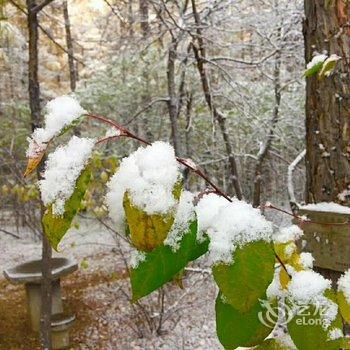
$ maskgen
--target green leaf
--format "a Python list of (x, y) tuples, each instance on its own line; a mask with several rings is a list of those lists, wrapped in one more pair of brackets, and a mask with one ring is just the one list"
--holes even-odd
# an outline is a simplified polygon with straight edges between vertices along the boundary
[(323, 65), (323, 61), (321, 61), (314, 65), (310, 68), (305, 70), (304, 75), (305, 77), (309, 77), (314, 76), (321, 70)]
[(63, 135), (70, 130), (75, 127), (81, 124), (85, 117), (83, 114), (82, 116), (76, 119), (75, 119), (69, 124), (63, 127), (58, 136), (62, 136)]
[(246, 313), (242, 313), (229, 304), (223, 302), (222, 297), (223, 293), (219, 292), (216, 301), (215, 310), (216, 308), (216, 329), (219, 340), (226, 350), (236, 349), (238, 347), (251, 347), (260, 344), (272, 331), (274, 324), (269, 327), (264, 324), (260, 321), (261, 315), (264, 315), (267, 311), (258, 301), (251, 307), (250, 311)]
[(273, 279), (274, 273), (275, 257), (272, 245), (264, 241), (255, 241), (238, 248), (234, 251), (234, 262), (230, 265), (220, 264), (213, 267), (213, 272), (214, 278), (223, 294), (231, 305), (241, 312), (247, 312), (257, 303), (258, 299), (264, 296), (267, 288)]
[(82, 172), (76, 182), (76, 186), (74, 191), (71, 197), (66, 201), (65, 206), (65, 213), (61, 216), (57, 216), (53, 215), (51, 204), (47, 209), (42, 220), (44, 231), (52, 247), (57, 251), (58, 245), (70, 227), (73, 219), (80, 209), (81, 203), (91, 179), (91, 170), (89, 165)]
[(270, 339), (266, 339), (263, 343), (255, 348), (253, 349), (256, 350), (290, 350), (293, 349), (289, 347), (282, 343), (277, 340), (279, 339), (271, 338)]
[[(339, 312), (335, 319), (327, 329), (323, 327), (322, 308), (317, 308), (311, 304), (310, 305), (306, 305), (302, 308), (298, 308), (296, 314), (288, 324), (288, 331), (294, 343), (298, 349), (309, 350), (339, 350), (341, 339), (333, 340), (329, 340), (329, 331), (334, 328), (338, 328), (342, 329), (342, 322)], [(336, 299), (334, 292), (328, 289), (325, 293), (326, 297), (333, 301)], [(290, 301), (286, 304), (291, 305)]]
[(209, 243), (208, 239), (201, 243), (197, 243), (197, 221), (193, 221), (190, 225), (189, 230), (182, 238), (179, 249), (174, 252), (171, 247), (163, 244), (154, 249), (153, 251), (145, 254), (146, 257), (144, 261), (140, 262), (137, 268), (131, 269), (130, 274), (133, 298), (133, 302), (149, 294), (174, 278), (189, 262), (194, 260), (207, 252)]

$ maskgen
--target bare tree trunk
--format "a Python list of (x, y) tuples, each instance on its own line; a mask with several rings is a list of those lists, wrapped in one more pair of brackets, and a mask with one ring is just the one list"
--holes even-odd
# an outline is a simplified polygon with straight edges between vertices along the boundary
[[(274, 67), (273, 81), (274, 89), (274, 99), (275, 104), (273, 110), (273, 115), (271, 120), (267, 138), (258, 153), (256, 166), (255, 167), (254, 185), (253, 192), (253, 206), (257, 208), (260, 204), (261, 194), (262, 172), (263, 165), (267, 155), (269, 151), (273, 141), (275, 128), (279, 118), (281, 95), (280, 72), (281, 64), (281, 53), (282, 52), (278, 51), (275, 58)], [(281, 29), (280, 27), (278, 33), (280, 36)]]
[(147, 37), (149, 34), (150, 29), (149, 24), (149, 7), (148, 0), (139, 0), (140, 19), (141, 29), (141, 30), (143, 37)]
[(174, 149), (176, 154), (180, 155), (179, 145), (178, 138), (178, 121), (177, 123), (178, 113), (177, 108), (178, 106), (176, 94), (175, 69), (175, 63), (177, 52), (177, 41), (173, 39), (170, 45), (168, 53), (167, 74), (168, 96), (169, 94), (168, 108), (171, 126), (171, 137)]
[[(186, 95), (186, 119), (185, 140), (185, 153), (187, 158), (191, 158), (191, 151), (190, 142), (191, 138), (190, 137), (192, 125), (192, 117), (191, 119), (193, 100), (193, 93), (191, 92), (187, 92)], [(188, 189), (189, 187), (189, 169), (185, 167), (184, 174), (184, 182)]]
[(67, 48), (68, 54), (68, 61), (69, 71), (70, 83), (71, 91), (74, 92), (76, 88), (76, 83), (77, 79), (76, 68), (74, 61), (74, 53), (73, 42), (71, 32), (71, 28), (69, 15), (68, 8), (67, 0), (63, 0), (63, 13), (65, 25), (66, 41)]
[(133, 6), (133, 0), (129, 0), (128, 3), (128, 16), (129, 34), (130, 38), (132, 38), (134, 34), (134, 26), (133, 28), (134, 21)]
[(196, 6), (195, 0), (191, 0), (192, 4), (192, 8), (194, 16), (197, 29), (197, 41), (199, 46), (198, 48), (193, 44), (193, 49), (195, 57), (197, 64), (197, 68), (201, 77), (202, 87), (206, 102), (210, 111), (213, 114), (214, 120), (218, 122), (222, 135), (227, 154), (230, 167), (230, 185), (235, 191), (236, 195), (238, 199), (242, 199), (243, 196), (239, 181), (237, 166), (233, 150), (227, 130), (226, 125), (226, 120), (224, 116), (216, 107), (213, 102), (206, 70), (204, 66), (204, 61), (206, 57), (206, 53), (201, 29), (201, 23), (199, 15), (197, 11)]
[(308, 63), (312, 58), (314, 51), (321, 53), (325, 50), (330, 54), (336, 54), (342, 58), (337, 64), (336, 72), (331, 76), (321, 80), (316, 77), (308, 77), (306, 83), (306, 160), (307, 189), (306, 202), (311, 203), (335, 201), (344, 205), (350, 205), (350, 192), (348, 192), (350, 184), (350, 89), (350, 29), (348, 24), (350, 20), (350, 4), (344, 0), (336, 0), (328, 3), (323, 0), (305, 0), (305, 19), (303, 28), (305, 43), (305, 58)]
[[(150, 29), (149, 22), (149, 5), (148, 0), (139, 0), (140, 24), (142, 36), (145, 42), (149, 36)], [(143, 70), (142, 75), (144, 83), (144, 91), (141, 97), (142, 105), (146, 105), (150, 102), (149, 93), (149, 76), (147, 68), (147, 64)], [(149, 126), (147, 117), (142, 119), (143, 125), (144, 135), (146, 136), (147, 140), (151, 142), (153, 136)]]
[[(27, 18), (29, 45), (28, 77), (29, 83), (29, 98), (31, 114), (31, 124), (32, 130), (41, 126), (40, 90), (38, 75), (38, 22), (37, 11), (33, 11), (36, 5), (36, 0), (26, 0), (27, 8)], [(51, 341), (51, 308), (52, 303), (51, 292), (51, 259), (52, 251), (48, 241), (43, 230), (42, 233), (42, 295), (41, 306), (41, 338), (43, 350), (52, 350)], [(40, 208), (43, 214), (43, 207)]]

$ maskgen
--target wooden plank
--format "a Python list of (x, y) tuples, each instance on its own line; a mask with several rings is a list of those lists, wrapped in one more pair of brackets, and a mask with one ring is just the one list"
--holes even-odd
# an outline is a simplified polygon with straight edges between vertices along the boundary
[[(350, 268), (350, 214), (344, 214), (332, 212), (324, 212), (308, 210), (303, 209), (298, 212), (299, 216), (305, 216), (311, 221), (324, 224), (307, 223), (302, 227), (304, 235), (297, 243), (300, 250), (312, 253), (315, 259), (314, 265), (321, 268), (324, 268), (342, 272)], [(297, 221), (293, 219), (293, 223), (297, 224)], [(339, 225), (329, 225), (335, 223)]]

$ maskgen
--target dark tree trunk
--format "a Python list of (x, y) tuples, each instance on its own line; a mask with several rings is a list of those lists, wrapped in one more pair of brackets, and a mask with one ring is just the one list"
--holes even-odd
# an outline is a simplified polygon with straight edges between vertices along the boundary
[[(146, 41), (149, 36), (150, 29), (149, 22), (149, 5), (148, 0), (139, 0), (139, 11), (140, 21), (141, 33), (144, 41)], [(147, 68), (148, 64), (146, 63), (142, 73), (142, 75), (144, 86), (144, 90), (141, 97), (142, 105), (145, 106), (150, 102), (149, 85), (149, 73)], [(142, 119), (142, 124), (143, 136), (145, 136), (147, 140), (151, 142), (153, 138), (152, 132), (149, 127), (147, 116)], [(141, 56), (145, 56), (144, 54)]]
[(65, 25), (66, 41), (67, 48), (68, 54), (68, 61), (69, 71), (70, 83), (71, 91), (74, 92), (76, 88), (76, 83), (77, 79), (76, 68), (74, 61), (74, 53), (73, 42), (71, 32), (71, 28), (67, 1), (63, 1), (63, 13)]
[(149, 25), (149, 7), (148, 0), (139, 0), (140, 19), (141, 29), (141, 30), (143, 37), (147, 37), (149, 33), (150, 28)]
[(178, 139), (178, 124), (177, 120), (178, 116), (178, 110), (177, 112), (178, 103), (176, 93), (175, 70), (175, 64), (177, 53), (177, 43), (174, 39), (170, 45), (168, 53), (167, 72), (167, 80), (169, 101), (168, 102), (168, 108), (171, 126), (171, 137), (174, 149), (176, 154), (180, 156), (179, 144)]
[(306, 199), (307, 203), (328, 202), (333, 201), (346, 205), (350, 205), (350, 196), (346, 196), (350, 183), (350, 75), (350, 4), (344, 0), (325, 1), (321, 0), (305, 0), (305, 19), (303, 28), (305, 43), (305, 58), (307, 63), (311, 60), (314, 51), (321, 53), (326, 50), (328, 54), (336, 54), (341, 57), (334, 74), (321, 80), (316, 77), (307, 78), (306, 85), (306, 146), (307, 182)]
[[(28, 70), (29, 98), (31, 114), (31, 124), (32, 130), (41, 126), (42, 118), (41, 119), (40, 96), (40, 89), (38, 77), (38, 20), (37, 11), (34, 10), (36, 4), (36, 0), (27, 0), (27, 21), (28, 29), (29, 51)], [(41, 320), (41, 338), (43, 350), (52, 350), (51, 341), (51, 310), (52, 306), (51, 289), (51, 258), (52, 252), (51, 247), (43, 231), (42, 238), (42, 273), (43, 277), (42, 281)], [(44, 209), (42, 205), (41, 209), (42, 213)], [(40, 169), (38, 172), (38, 176), (40, 176)]]
[(38, 23), (37, 12), (33, 11), (33, 9), (36, 5), (36, 0), (27, 0), (28, 26), (29, 54), (28, 70), (29, 88), (29, 99), (31, 114), (31, 125), (33, 130), (41, 125), (40, 93), (40, 90), (38, 76), (38, 35), (39, 37), (38, 28)]
[[(321, 53), (326, 50), (328, 54), (336, 54), (342, 57), (338, 63), (334, 74), (321, 80), (316, 77), (309, 77), (306, 81), (306, 175), (307, 179), (306, 194), (307, 203), (328, 202), (334, 201), (346, 205), (350, 205), (350, 197), (346, 195), (350, 182), (350, 79), (350, 29), (349, 25), (350, 15), (350, 4), (344, 0), (325, 1), (321, 0), (305, 0), (305, 19), (303, 27), (305, 46), (305, 61), (310, 63), (314, 51)], [(334, 289), (341, 273), (327, 269), (316, 268), (323, 276), (332, 280)], [(345, 333), (349, 334), (348, 327), (344, 327)]]

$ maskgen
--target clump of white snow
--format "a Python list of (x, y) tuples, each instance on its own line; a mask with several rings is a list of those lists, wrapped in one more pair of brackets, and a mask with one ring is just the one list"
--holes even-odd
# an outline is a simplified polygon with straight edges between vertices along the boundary
[(65, 95), (56, 98), (47, 103), (46, 108), (45, 123), (45, 127), (35, 129), (32, 135), (28, 139), (29, 144), (27, 152), (27, 157), (35, 157), (37, 153), (45, 149), (47, 144), (53, 137), (58, 135), (62, 130), (62, 129), (70, 124), (81, 116), (86, 113), (86, 112), (75, 98), (71, 96)]
[(182, 239), (183, 235), (187, 233), (189, 228), (190, 223), (195, 219), (195, 214), (193, 202), (194, 200), (194, 196), (191, 192), (183, 191), (180, 198), (173, 225), (167, 237), (164, 242), (165, 245), (169, 245), (175, 252), (179, 247), (180, 242)]
[(301, 304), (308, 304), (314, 301), (318, 297), (323, 294), (324, 291), (331, 288), (331, 281), (326, 279), (321, 275), (313, 271), (299, 271), (294, 274), (291, 281), (288, 286), (289, 293), (293, 300)]
[(45, 206), (52, 204), (52, 211), (54, 215), (62, 215), (64, 212), (64, 207), (66, 200), (70, 198), (74, 191), (76, 181), (91, 155), (94, 144), (94, 139), (82, 138), (73, 136), (65, 146), (59, 146), (53, 153), (49, 154), (48, 158), (46, 162), (46, 167), (43, 179), (39, 181), (39, 186), (41, 193), (41, 197)]
[(343, 337), (344, 335), (342, 329), (335, 327), (330, 330), (329, 329), (328, 336), (330, 340), (335, 340)]
[(313, 263), (315, 259), (314, 258), (311, 253), (307, 252), (304, 252), (300, 253), (300, 262), (302, 266), (306, 269), (312, 269), (313, 267)]
[(338, 283), (338, 291), (343, 292), (344, 295), (348, 303), (350, 303), (350, 269), (349, 269), (339, 278)]
[(303, 231), (296, 225), (292, 225), (287, 227), (281, 228), (279, 232), (274, 235), (273, 234), (273, 238), (274, 242), (279, 243), (285, 243), (298, 240), (303, 234)]
[(266, 291), (266, 295), (269, 300), (273, 299), (277, 297), (281, 298), (286, 295), (287, 291), (283, 289), (280, 280), (280, 272), (282, 267), (277, 267), (279, 268), (275, 268), (274, 278), (268, 287)]
[(221, 262), (230, 264), (233, 260), (233, 253), (237, 246), (241, 246), (250, 242), (261, 240), (270, 241), (272, 236), (273, 228), (272, 223), (267, 221), (261, 214), (259, 210), (254, 208), (249, 204), (243, 201), (233, 198), (231, 202), (222, 197), (212, 193), (204, 196), (198, 203), (196, 207), (196, 212), (198, 220), (198, 230), (207, 234), (210, 238), (209, 251), (209, 255), (213, 263), (217, 263)]
[(331, 288), (331, 281), (326, 279), (319, 274), (311, 270), (299, 271), (294, 273), (291, 281), (288, 286), (288, 290), (289, 296), (294, 303), (298, 305), (314, 305), (319, 312), (322, 319), (322, 327), (327, 330), (336, 317), (338, 312), (338, 305), (324, 295), (326, 290)]
[(345, 214), (350, 214), (350, 207), (345, 206), (332, 202), (321, 202), (319, 203), (313, 204), (309, 204), (302, 206), (299, 207), (300, 209), (305, 210), (310, 210), (324, 212), (331, 212)]
[(143, 252), (139, 251), (135, 249), (134, 248), (131, 252), (130, 257), (130, 267), (134, 269), (136, 269), (140, 263), (146, 260), (146, 254)]
[(307, 64), (307, 68), (308, 70), (312, 68), (320, 63), (324, 62), (327, 58), (328, 56), (325, 54), (318, 54), (314, 56), (311, 61)]
[(129, 156), (123, 159), (120, 166), (107, 185), (108, 189), (106, 196), (106, 200), (111, 218), (115, 221), (117, 228), (123, 232), (125, 227), (125, 215), (123, 205), (123, 199), (126, 191), (130, 197), (132, 204), (136, 206), (150, 215), (155, 214), (164, 214), (175, 210), (178, 203), (173, 194), (174, 186), (181, 179), (181, 175), (179, 171), (179, 166), (176, 159), (173, 147), (167, 143), (158, 141), (147, 147), (141, 147)]

